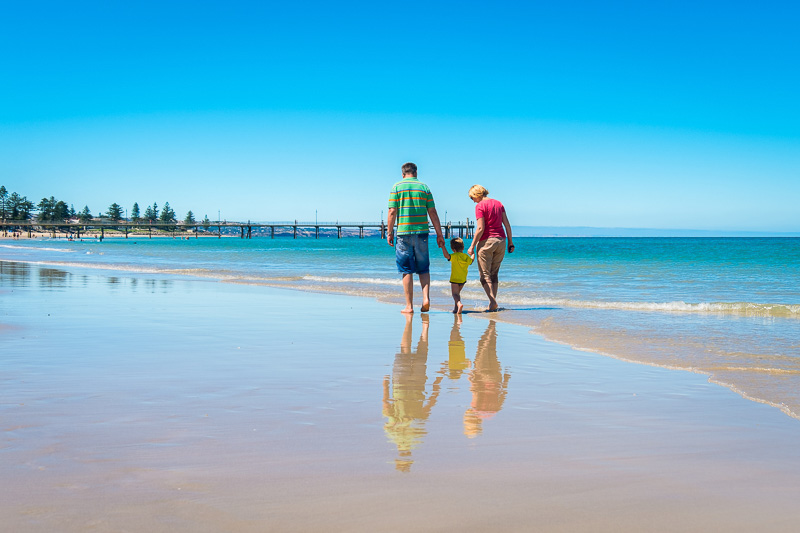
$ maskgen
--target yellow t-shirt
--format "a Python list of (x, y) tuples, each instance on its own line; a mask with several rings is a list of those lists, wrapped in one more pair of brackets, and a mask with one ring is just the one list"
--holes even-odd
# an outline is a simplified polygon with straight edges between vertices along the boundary
[(468, 268), (471, 263), (472, 265), (473, 259), (463, 252), (458, 252), (450, 254), (451, 272), (450, 283), (465, 283), (467, 279)]

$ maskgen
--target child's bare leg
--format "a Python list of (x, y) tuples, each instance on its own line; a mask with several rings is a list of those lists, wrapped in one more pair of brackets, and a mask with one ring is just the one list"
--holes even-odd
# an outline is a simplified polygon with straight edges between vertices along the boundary
[(462, 289), (462, 285), (455, 283), (451, 283), (451, 293), (454, 300), (454, 307), (453, 312), (458, 314), (462, 313), (463, 307), (460, 296), (460, 293)]
[(405, 298), (406, 302), (406, 307), (400, 312), (405, 313), (413, 313), (413, 284), (414, 282), (412, 274), (403, 274), (402, 280)]
[(420, 285), (421, 285), (423, 296), (423, 301), (421, 309), (422, 312), (426, 312), (429, 311), (430, 307), (429, 290), (430, 292), (430, 276), (429, 272), (424, 274), (419, 274)]

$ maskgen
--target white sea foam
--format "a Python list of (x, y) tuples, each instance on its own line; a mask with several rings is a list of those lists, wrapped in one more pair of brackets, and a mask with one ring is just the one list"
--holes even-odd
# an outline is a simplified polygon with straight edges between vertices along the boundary
[[(612, 301), (594, 300), (585, 300), (562, 298), (534, 297), (506, 292), (502, 292), (499, 297), (502, 304), (507, 305), (530, 307), (561, 307), (581, 309), (615, 310), (682, 313), (715, 313), (800, 318), (800, 305), (771, 303), (741, 302), (707, 302), (689, 303), (681, 301), (661, 302)], [(401, 280), (397, 279), (362, 277), (305, 276), (301, 279), (306, 281), (348, 285), (356, 285), (360, 284), (394, 286), (401, 285)], [(435, 280), (431, 282), (432, 287), (450, 287), (449, 281), (444, 280)], [(482, 297), (483, 293), (477, 291), (473, 294), (466, 292), (461, 295), (467, 297)], [(480, 287), (478, 281), (468, 282), (465, 287), (475, 289)]]
[(386, 278), (353, 277), (321, 276), (307, 275), (301, 278), (306, 281), (329, 283), (354, 284), (387, 285), (399, 285), (402, 283), (400, 279), (396, 278), (392, 279)]
[[(394, 286), (402, 285), (402, 280), (399, 276), (390, 278), (356, 277), (320, 276), (310, 275), (302, 276), (303, 280), (315, 282), (338, 284), (349, 284), (387, 285)], [(431, 287), (447, 288), (449, 291), (450, 283), (448, 280), (431, 280)], [(471, 281), (466, 284), (467, 287), (480, 287), (479, 281)]]
[(161, 274), (169, 272), (161, 269), (150, 267), (143, 267), (127, 265), (104, 264), (98, 263), (66, 262), (62, 261), (18, 261), (34, 265), (65, 267), (70, 267), (94, 270), (112, 270), (139, 273)]
[(687, 313), (717, 313), (776, 316), (800, 318), (800, 305), (790, 304), (743, 302), (707, 302), (689, 303), (681, 301), (665, 302), (608, 301), (596, 300), (582, 300), (563, 298), (531, 297), (520, 295), (501, 294), (500, 298), (504, 304), (522, 306), (561, 307), (585, 309), (601, 309), (658, 312)]
[(0, 244), (0, 248), (19, 249), (29, 250), (44, 251), (48, 251), (66, 253), (72, 253), (76, 251), (72, 249), (58, 248), (36, 247), (26, 246), (22, 245), (18, 245)]

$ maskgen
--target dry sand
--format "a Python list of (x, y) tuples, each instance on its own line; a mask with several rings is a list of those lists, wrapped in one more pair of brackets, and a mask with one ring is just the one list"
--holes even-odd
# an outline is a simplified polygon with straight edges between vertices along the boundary
[(404, 318), (394, 306), (357, 298), (162, 277), (106, 276), (76, 269), (59, 276), (4, 276), (0, 282), (0, 380), (0, 523), (6, 531), (638, 531), (796, 531), (800, 525), (800, 423), (771, 407), (750, 402), (700, 376), (621, 362), (549, 343), (517, 326), (470, 314), (461, 321), (444, 311)]

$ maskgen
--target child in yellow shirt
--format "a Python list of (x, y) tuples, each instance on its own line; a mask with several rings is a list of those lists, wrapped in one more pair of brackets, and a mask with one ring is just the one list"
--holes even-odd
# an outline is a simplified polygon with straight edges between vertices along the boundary
[(461, 291), (467, 280), (468, 267), (474, 260), (474, 255), (468, 255), (463, 253), (464, 245), (462, 238), (453, 238), (450, 242), (452, 254), (448, 253), (445, 247), (442, 248), (443, 255), (451, 264), (451, 274), (450, 279), (451, 287), (451, 291), (455, 304), (453, 313), (462, 314), (463, 306), (460, 296)]

